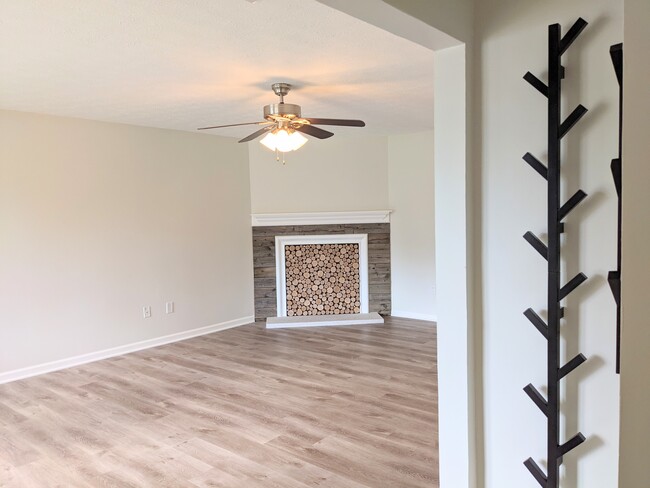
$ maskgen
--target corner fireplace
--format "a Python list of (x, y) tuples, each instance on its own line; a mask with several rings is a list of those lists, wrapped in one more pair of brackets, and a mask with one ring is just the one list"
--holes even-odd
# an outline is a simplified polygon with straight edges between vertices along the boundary
[(334, 325), (384, 322), (380, 315), (389, 315), (391, 308), (390, 211), (360, 211), (299, 214), (253, 214), (251, 220), (252, 226), (255, 315), (256, 321), (265, 321), (267, 327), (291, 327), (314, 325)]

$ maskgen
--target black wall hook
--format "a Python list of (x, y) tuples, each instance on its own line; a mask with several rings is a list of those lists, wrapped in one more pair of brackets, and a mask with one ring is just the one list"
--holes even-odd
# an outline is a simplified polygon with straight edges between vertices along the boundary
[(621, 261), (622, 255), (621, 251), (622, 247), (621, 243), (622, 239), (622, 121), (623, 99), (623, 43), (610, 46), (610, 54), (619, 85), (619, 137), (618, 158), (613, 159), (611, 163), (611, 169), (618, 198), (618, 222), (617, 255), (617, 269), (608, 273), (608, 281), (616, 303), (616, 373), (620, 373), (620, 347), (621, 325)]

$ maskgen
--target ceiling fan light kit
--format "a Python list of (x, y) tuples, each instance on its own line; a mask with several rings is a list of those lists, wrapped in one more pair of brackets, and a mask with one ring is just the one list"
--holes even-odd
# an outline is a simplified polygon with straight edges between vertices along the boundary
[(302, 133), (321, 139), (327, 139), (335, 134), (315, 126), (324, 125), (358, 127), (364, 127), (365, 123), (361, 120), (341, 119), (305, 118), (301, 117), (301, 109), (300, 105), (284, 103), (284, 98), (293, 86), (287, 83), (274, 83), (271, 88), (280, 99), (279, 103), (266, 105), (263, 109), (264, 121), (258, 122), (223, 125), (199, 128), (198, 130), (203, 130), (246, 125), (260, 125), (264, 127), (237, 142), (243, 143), (251, 141), (263, 135), (266, 135), (260, 142), (266, 147), (276, 152), (276, 159), (279, 160), (279, 154), (297, 150), (305, 144), (308, 140)]
[(294, 151), (303, 146), (308, 140), (308, 139), (298, 132), (288, 129), (281, 128), (283, 129), (277, 129), (267, 134), (260, 142), (264, 146), (273, 151), (285, 152)]

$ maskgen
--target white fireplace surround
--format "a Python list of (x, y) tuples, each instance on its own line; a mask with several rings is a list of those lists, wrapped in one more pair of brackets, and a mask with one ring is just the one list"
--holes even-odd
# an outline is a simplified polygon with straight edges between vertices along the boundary
[(359, 290), (360, 300), (360, 314), (367, 314), (369, 306), (368, 297), (368, 238), (367, 234), (330, 234), (328, 235), (302, 235), (290, 236), (284, 235), (275, 237), (276, 265), (277, 314), (278, 317), (287, 317), (286, 282), (285, 247), (289, 245), (345, 244), (357, 244), (359, 249), (359, 270), (360, 286)]

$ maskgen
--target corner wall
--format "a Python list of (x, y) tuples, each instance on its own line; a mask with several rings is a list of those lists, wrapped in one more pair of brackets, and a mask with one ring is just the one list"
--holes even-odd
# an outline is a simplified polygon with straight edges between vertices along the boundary
[(650, 129), (650, 64), (648, 60), (650, 49), (650, 3), (646, 0), (625, 0), (624, 76), (623, 187), (622, 311), (621, 390), (620, 488), (637, 488), (650, 486), (650, 471), (648, 465), (648, 440), (650, 433), (650, 329), (649, 321), (650, 309), (647, 294), (650, 287), (650, 255), (647, 248), (650, 238), (650, 192), (647, 187), (650, 180), (650, 142), (648, 136)]
[[(257, 142), (249, 143), (252, 213), (295, 213), (392, 209), (390, 231), (390, 276), (384, 276), (385, 270), (381, 269), (381, 285), (392, 281), (390, 297), (385, 297), (386, 289), (376, 293), (388, 306), (383, 305), (376, 310), (386, 311), (392, 306), (392, 315), (424, 320), (436, 320), (435, 283), (435, 232), (433, 146), (433, 132), (386, 136), (341, 137), (320, 141), (312, 139), (298, 151), (286, 154), (286, 165), (276, 161), (274, 154)], [(269, 249), (261, 249), (255, 253), (258, 260), (268, 253)], [(265, 299), (270, 291), (260, 291)], [(264, 313), (274, 312), (269, 307)]]
[[(235, 320), (253, 320), (252, 254), (247, 148), (229, 140), (213, 136), (0, 110), (0, 374), (24, 368)], [(175, 301), (175, 314), (164, 314), (166, 301)], [(142, 306), (152, 306), (152, 318), (143, 319)]]
[(393, 315), (425, 320), (436, 320), (435, 222), (434, 163), (434, 137), (433, 130), (420, 133), (388, 136), (388, 179), (389, 203), (391, 210), (391, 246)]

